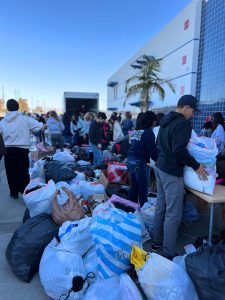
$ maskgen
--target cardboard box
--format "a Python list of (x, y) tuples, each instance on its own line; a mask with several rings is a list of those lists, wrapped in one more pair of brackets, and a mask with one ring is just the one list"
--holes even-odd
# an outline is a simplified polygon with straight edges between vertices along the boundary
[(225, 229), (225, 207), (221, 205), (219, 205), (215, 207), (214, 216), (214, 222), (216, 229), (220, 230), (218, 231), (223, 231), (221, 230)]

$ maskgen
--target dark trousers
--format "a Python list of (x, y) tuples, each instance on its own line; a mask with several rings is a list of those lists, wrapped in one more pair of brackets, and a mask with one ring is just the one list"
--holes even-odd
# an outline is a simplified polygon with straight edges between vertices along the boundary
[(29, 173), (29, 151), (30, 150), (21, 148), (15, 147), (7, 147), (6, 149), (5, 162), (5, 166), (8, 183), (11, 195), (17, 196), (19, 192), (23, 193), (25, 188), (28, 184), (30, 180)]
[(46, 144), (45, 139), (45, 134), (43, 130), (40, 130), (38, 134), (38, 137), (41, 144), (43, 141), (43, 144)]
[(56, 151), (57, 146), (59, 147), (62, 152), (63, 150), (63, 139), (62, 134), (51, 134), (51, 141), (53, 148), (54, 146), (54, 151)]
[(148, 190), (148, 183), (147, 168), (147, 164), (145, 161), (139, 160), (129, 160), (128, 158), (127, 166), (130, 173), (131, 179), (131, 187), (129, 193), (129, 199), (134, 202), (138, 203), (138, 199), (141, 207), (142, 207), (147, 200)]

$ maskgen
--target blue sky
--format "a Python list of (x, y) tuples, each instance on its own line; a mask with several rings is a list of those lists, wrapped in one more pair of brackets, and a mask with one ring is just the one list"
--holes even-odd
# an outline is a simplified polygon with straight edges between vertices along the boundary
[(63, 91), (71, 91), (98, 92), (100, 96), (100, 108), (106, 108), (107, 91), (106, 84), (108, 78), (145, 44), (155, 34), (178, 14), (191, 0), (89, 0), (1, 0), (0, 21), (0, 99), (2, 95), (2, 89), (4, 85), (5, 97), (9, 98), (19, 96), (30, 100), (30, 106), (43, 105), (47, 108), (61, 109)]

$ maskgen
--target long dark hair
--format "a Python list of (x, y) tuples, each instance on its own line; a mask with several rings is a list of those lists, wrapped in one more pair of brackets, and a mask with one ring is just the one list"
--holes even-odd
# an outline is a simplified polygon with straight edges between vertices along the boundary
[(142, 118), (141, 123), (141, 129), (144, 129), (151, 128), (156, 120), (156, 116), (154, 112), (150, 111), (146, 111), (148, 112), (145, 112)]
[(144, 115), (144, 113), (142, 112), (140, 112), (137, 117), (135, 130), (140, 130), (141, 128), (141, 122)]
[(59, 121), (59, 118), (56, 112), (55, 111), (51, 111), (50, 114), (50, 116), (54, 118), (55, 120)]
[(73, 115), (72, 121), (74, 125), (77, 125), (79, 118), (79, 112), (75, 112)]
[(71, 120), (71, 116), (69, 112), (65, 112), (63, 115), (63, 123), (70, 123)]
[(166, 115), (163, 113), (157, 113), (156, 118), (156, 122), (155, 126), (159, 126), (161, 119)]
[(225, 128), (224, 119), (222, 114), (221, 112), (217, 112), (213, 114), (213, 130), (214, 130), (216, 129), (218, 125), (222, 125), (225, 130)]

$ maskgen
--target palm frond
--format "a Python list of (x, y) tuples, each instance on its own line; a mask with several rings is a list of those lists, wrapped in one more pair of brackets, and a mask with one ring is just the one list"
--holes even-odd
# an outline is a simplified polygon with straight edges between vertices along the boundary
[(162, 59), (157, 59), (153, 57), (150, 57), (146, 55), (142, 55), (146, 63), (144, 65), (141, 71), (137, 74), (128, 79), (125, 83), (125, 87), (126, 97), (124, 104), (125, 105), (127, 98), (139, 94), (140, 96), (140, 101), (143, 101), (148, 108), (149, 103), (153, 103), (150, 100), (152, 92), (157, 92), (162, 101), (165, 97), (165, 91), (163, 87), (164, 84), (167, 84), (172, 91), (175, 92), (175, 89), (173, 85), (170, 81), (160, 78), (161, 66)]

